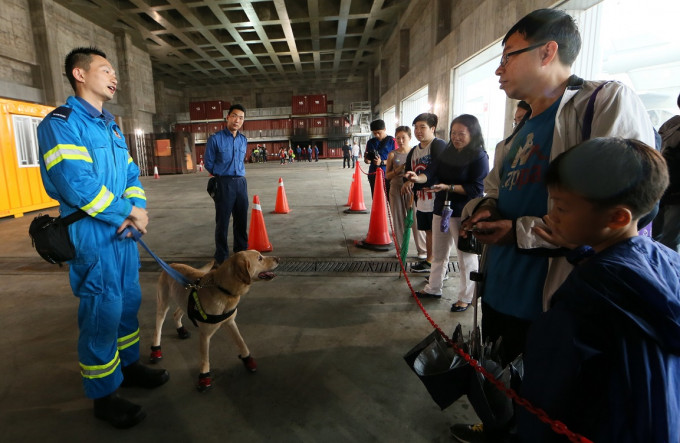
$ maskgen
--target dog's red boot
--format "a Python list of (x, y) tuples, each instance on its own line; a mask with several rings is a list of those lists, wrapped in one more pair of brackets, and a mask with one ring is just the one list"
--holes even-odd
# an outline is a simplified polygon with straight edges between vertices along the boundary
[(241, 357), (239, 354), (239, 357), (242, 361), (244, 365), (249, 372), (254, 373), (257, 371), (257, 365), (255, 359), (251, 356), (249, 355), (245, 357)]
[(150, 363), (156, 363), (163, 359), (162, 351), (160, 345), (158, 346), (151, 346), (150, 360), (149, 358)]
[(202, 393), (209, 391), (212, 387), (212, 382), (210, 374), (210, 372), (206, 372), (208, 373), (200, 373), (197, 388), (198, 391)]

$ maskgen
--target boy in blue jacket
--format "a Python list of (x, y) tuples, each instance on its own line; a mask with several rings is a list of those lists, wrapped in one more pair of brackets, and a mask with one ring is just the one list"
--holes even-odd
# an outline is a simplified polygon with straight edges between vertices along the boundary
[[(572, 430), (596, 442), (680, 442), (680, 255), (647, 237), (637, 236), (637, 220), (652, 209), (668, 185), (667, 167), (661, 155), (642, 142), (617, 138), (597, 138), (585, 142), (558, 156), (550, 165), (546, 177), (552, 207), (546, 217), (547, 230), (533, 229), (547, 240), (573, 249), (571, 258), (576, 267), (552, 297), (550, 309), (539, 317), (532, 326), (527, 339), (524, 378), (520, 394), (545, 411), (551, 418), (563, 421)], [(518, 413), (518, 431), (523, 442), (567, 441), (522, 408)]]

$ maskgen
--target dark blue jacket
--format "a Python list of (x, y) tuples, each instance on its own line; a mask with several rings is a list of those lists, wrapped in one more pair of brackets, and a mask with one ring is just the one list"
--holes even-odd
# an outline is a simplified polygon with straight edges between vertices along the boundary
[[(633, 237), (610, 247), (577, 266), (554, 295), (551, 308), (535, 321), (528, 335), (525, 359), (525, 375), (520, 394), (544, 410), (553, 418), (561, 420), (572, 430), (596, 442), (680, 442), (680, 255), (646, 237)], [(566, 441), (522, 408), (518, 409), (518, 428), (523, 442), (537, 442)]]

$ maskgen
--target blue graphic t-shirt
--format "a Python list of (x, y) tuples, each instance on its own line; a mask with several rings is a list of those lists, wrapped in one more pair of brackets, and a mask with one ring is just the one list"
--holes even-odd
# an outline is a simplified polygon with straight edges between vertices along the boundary
[[(548, 191), (544, 183), (544, 176), (550, 160), (555, 119), (560, 100), (557, 100), (544, 112), (528, 120), (513, 140), (510, 151), (503, 161), (498, 201), (498, 209), (503, 219), (513, 220), (523, 216), (544, 216), (547, 212)], [(484, 301), (494, 309), (502, 313), (527, 320), (534, 320), (542, 311), (542, 293), (548, 267), (548, 258), (524, 253), (513, 245), (495, 245), (489, 248), (487, 260), (488, 270), (484, 287)]]

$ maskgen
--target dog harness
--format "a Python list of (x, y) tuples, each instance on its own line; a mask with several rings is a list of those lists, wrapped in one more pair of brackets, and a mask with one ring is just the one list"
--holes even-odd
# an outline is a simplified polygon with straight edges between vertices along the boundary
[[(198, 289), (201, 286), (193, 285), (190, 294), (188, 298), (187, 315), (196, 327), (198, 327), (197, 321), (202, 323), (215, 324), (224, 321), (236, 312), (237, 308), (235, 308), (225, 313), (217, 315), (209, 314), (205, 313), (200, 303), (198, 296)], [(231, 295), (229, 291), (219, 286), (216, 287), (226, 294)]]

